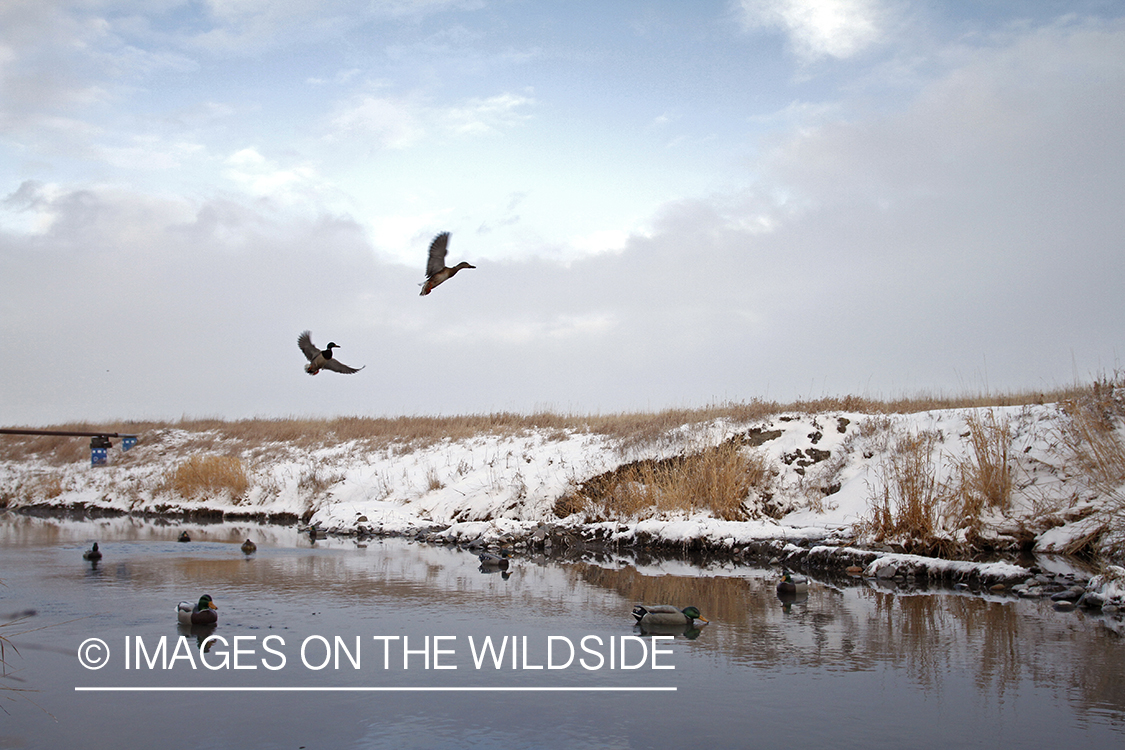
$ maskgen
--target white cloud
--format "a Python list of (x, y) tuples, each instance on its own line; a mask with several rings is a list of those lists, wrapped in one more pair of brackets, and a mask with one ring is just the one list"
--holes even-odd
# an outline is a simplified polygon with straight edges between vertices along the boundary
[(183, 43), (219, 54), (247, 54), (295, 43), (303, 44), (326, 39), (338, 38), (355, 27), (372, 20), (384, 19), (419, 18), (443, 11), (448, 8), (473, 9), (483, 6), (478, 0), (330, 0), (205, 0), (207, 30), (187, 36)]
[(446, 129), (458, 135), (486, 135), (496, 133), (503, 129), (510, 128), (523, 123), (532, 117), (525, 111), (535, 104), (535, 100), (529, 97), (510, 93), (505, 93), (483, 99), (470, 99), (463, 104), (446, 109), (440, 116)]
[(276, 162), (266, 158), (254, 148), (244, 148), (228, 157), (223, 175), (253, 195), (294, 200), (298, 200), (306, 193), (315, 188), (319, 181), (316, 170), (310, 165), (295, 165), (283, 167)]
[(583, 236), (571, 238), (570, 245), (580, 254), (585, 255), (611, 251), (619, 251), (624, 248), (631, 234), (623, 230), (610, 229), (596, 231)]
[(589, 345), (611, 333), (617, 324), (616, 314), (603, 311), (577, 313), (535, 314), (513, 318), (506, 315), (487, 319), (477, 316), (463, 322), (450, 322), (428, 335), (436, 341), (447, 342), (471, 339), (477, 342), (507, 347), (512, 346), (523, 347), (545, 341), (565, 343), (578, 340)]
[(395, 149), (407, 148), (421, 140), (426, 131), (423, 121), (425, 117), (425, 108), (416, 98), (375, 96), (365, 94), (354, 97), (341, 107), (330, 123), (336, 131), (335, 135), (357, 135), (374, 138), (379, 147)]
[(749, 28), (779, 28), (785, 32), (798, 55), (807, 59), (830, 57), (841, 59), (852, 57), (880, 41), (887, 10), (881, 0), (740, 0), (742, 22)]
[(100, 158), (107, 163), (120, 169), (145, 171), (160, 169), (173, 169), (182, 166), (185, 162), (205, 155), (206, 149), (204, 145), (187, 141), (178, 141), (167, 143), (157, 136), (134, 136), (128, 146), (102, 146), (98, 148)]
[(490, 97), (468, 99), (461, 103), (443, 107), (429, 104), (420, 95), (394, 96), (357, 95), (341, 106), (329, 122), (335, 131), (331, 137), (347, 135), (373, 138), (379, 147), (402, 150), (415, 145), (431, 134), (477, 137), (496, 134), (526, 122), (532, 116), (526, 111), (536, 103), (532, 97), (507, 92)]

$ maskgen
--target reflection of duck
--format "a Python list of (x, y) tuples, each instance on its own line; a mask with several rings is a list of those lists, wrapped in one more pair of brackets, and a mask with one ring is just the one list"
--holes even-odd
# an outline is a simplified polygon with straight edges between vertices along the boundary
[(257, 548), (255, 543), (248, 539), (241, 545), (240, 549), (244, 554), (249, 555), (255, 552)]
[(332, 348), (341, 348), (331, 341), (324, 350), (319, 350), (311, 341), (311, 332), (306, 330), (299, 335), (298, 342), (299, 347), (309, 361), (304, 370), (311, 375), (316, 375), (320, 370), (325, 369), (344, 374), (355, 373), (364, 368), (354, 368), (346, 365), (334, 358)]
[(499, 555), (492, 553), (486, 552), (479, 555), (478, 558), (483, 568), (498, 570), (506, 570), (510, 567), (509, 553), (503, 552)]
[(437, 286), (452, 277), (460, 270), (467, 268), (472, 269), (476, 267), (466, 262), (461, 262), (451, 268), (444, 265), (450, 233), (444, 232), (435, 237), (430, 246), (426, 272), (426, 279), (420, 294), (423, 296), (427, 295)]
[(177, 618), (180, 623), (186, 625), (205, 625), (217, 623), (217, 607), (214, 603), (211, 596), (204, 594), (195, 605), (187, 601), (181, 601), (177, 607)]
[(88, 550), (83, 553), (83, 559), (89, 561), (98, 561), (102, 559), (102, 554), (98, 547), (98, 543), (94, 542), (91, 549)]
[(808, 580), (805, 576), (786, 573), (783, 578), (777, 585), (777, 592), (780, 594), (794, 594), (807, 593), (808, 589)]
[(181, 622), (177, 626), (177, 630), (181, 635), (190, 636), (194, 638), (198, 648), (202, 649), (206, 654), (215, 645), (215, 640), (207, 640), (215, 631), (218, 626), (214, 623), (199, 625), (187, 625)]
[(681, 628), (690, 627), (696, 629), (708, 624), (708, 620), (702, 617), (699, 609), (693, 605), (680, 609), (671, 605), (634, 605), (632, 613), (637, 623), (643, 627), (676, 627)]
[(190, 536), (187, 531), (183, 531), (178, 538), (178, 542), (190, 542), (191, 540)]

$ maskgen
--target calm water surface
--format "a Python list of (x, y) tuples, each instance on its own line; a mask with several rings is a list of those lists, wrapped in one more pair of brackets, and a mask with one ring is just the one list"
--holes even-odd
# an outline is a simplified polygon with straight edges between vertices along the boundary
[[(509, 576), (479, 571), (474, 554), (395, 539), (359, 545), (353, 540), (310, 541), (287, 528), (188, 525), (193, 542), (176, 543), (181, 527), (128, 519), (77, 522), (2, 514), (0, 518), (0, 616), (33, 608), (37, 614), (0, 630), (20, 651), (5, 650), (6, 672), (0, 683), (0, 747), (323, 748), (668, 748), (680, 746), (822, 748), (1053, 746), (1120, 747), (1125, 739), (1125, 646), (1119, 621), (1053, 610), (1049, 604), (942, 590), (910, 594), (860, 585), (814, 584), (806, 599), (785, 604), (775, 594), (776, 571), (730, 565), (700, 568), (684, 563), (638, 564), (626, 558), (580, 562), (521, 557)], [(637, 640), (629, 610), (638, 601), (697, 605), (712, 622), (697, 636), (658, 641), (654, 667), (651, 640)], [(210, 593), (221, 610), (215, 630), (196, 632), (176, 624), (175, 604)], [(109, 648), (105, 666), (93, 671), (80, 664), (80, 645), (97, 637)], [(477, 667), (473, 651), (487, 636), (507, 646), (499, 668), (489, 657)], [(105, 555), (96, 568), (80, 557), (95, 539)], [(237, 547), (248, 535), (258, 542), (258, 552), (247, 559)], [(203, 655), (198, 645), (208, 634), (224, 638)], [(542, 691), (538, 688), (618, 688), (613, 691)], [(505, 692), (449, 691), (479, 687), (522, 688)]]

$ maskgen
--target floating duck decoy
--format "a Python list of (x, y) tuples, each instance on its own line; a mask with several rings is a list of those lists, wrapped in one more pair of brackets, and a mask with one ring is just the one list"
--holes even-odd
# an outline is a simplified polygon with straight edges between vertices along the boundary
[(255, 543), (248, 539), (241, 545), (240, 549), (244, 554), (249, 555), (255, 552), (257, 548)]
[(96, 543), (95, 541), (90, 549), (83, 552), (83, 559), (89, 561), (99, 561), (102, 557), (102, 553), (99, 549), (97, 541)]
[(336, 343), (330, 342), (324, 350), (318, 349), (311, 341), (311, 332), (306, 330), (299, 335), (298, 342), (299, 347), (309, 361), (304, 370), (311, 375), (316, 375), (320, 370), (325, 369), (344, 374), (352, 374), (364, 368), (354, 368), (346, 365), (335, 359), (332, 350), (334, 348), (341, 348)]
[(178, 538), (178, 542), (190, 542), (191, 540), (190, 536), (187, 531), (183, 531)]
[(808, 589), (808, 580), (805, 576), (786, 573), (782, 579), (777, 585), (777, 592), (780, 594), (794, 594), (807, 593)]
[(177, 618), (180, 623), (186, 625), (207, 625), (217, 623), (217, 607), (214, 603), (211, 596), (204, 594), (195, 605), (188, 601), (181, 601), (177, 607)]
[(637, 623), (642, 626), (689, 627), (699, 629), (710, 622), (702, 617), (699, 609), (693, 605), (680, 609), (672, 605), (634, 605), (632, 613)]
[(461, 262), (452, 268), (444, 266), (450, 233), (444, 232), (437, 235), (430, 245), (426, 273), (426, 281), (422, 284), (421, 296), (427, 295), (436, 287), (453, 276), (460, 270), (467, 268), (472, 269), (477, 268), (466, 262)]
[(506, 551), (498, 555), (490, 552), (484, 552), (477, 557), (481, 564), (482, 568), (497, 570), (508, 570), (510, 563), (510, 556)]

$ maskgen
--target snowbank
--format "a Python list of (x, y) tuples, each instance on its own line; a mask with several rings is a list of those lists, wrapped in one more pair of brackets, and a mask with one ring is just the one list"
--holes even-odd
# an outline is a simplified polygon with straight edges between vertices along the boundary
[[(816, 542), (874, 544), (889, 552), (908, 550), (910, 539), (864, 537), (864, 522), (872, 516), (872, 502), (885, 485), (889, 463), (904, 436), (929, 435), (934, 443), (928, 459), (935, 484), (954, 485), (974, 455), (969, 424), (983, 416), (1005, 426), (1012, 492), (1005, 508), (988, 508), (969, 528), (947, 508), (939, 514), (937, 536), (954, 544), (969, 539), (1001, 550), (1034, 545), (1040, 551), (1061, 551), (1097, 531), (1113, 508), (1059, 447), (1062, 411), (1054, 404), (980, 410), (962, 409), (884, 416), (842, 412), (781, 414), (758, 422), (734, 423), (723, 420), (679, 427), (657, 443), (627, 450), (606, 435), (579, 431), (529, 430), (513, 435), (481, 435), (419, 447), (400, 445), (368, 450), (358, 440), (306, 450), (288, 443), (250, 446), (171, 428), (141, 435), (139, 444), (127, 453), (112, 448), (109, 465), (92, 469), (86, 461), (59, 466), (39, 458), (0, 462), (0, 503), (10, 507), (267, 519), (301, 520), (326, 531), (349, 534), (426, 534), (443, 541), (508, 540), (555, 542), (582, 531), (582, 543), (702, 547), (735, 551), (757, 540), (783, 540), (808, 546)], [(556, 515), (557, 502), (590, 480), (630, 461), (689, 453), (733, 439), (769, 466), (769, 483), (754, 488), (744, 504), (747, 520), (731, 521), (682, 512), (609, 519), (584, 512)], [(239, 456), (246, 470), (250, 489), (236, 497), (223, 492), (184, 497), (173, 490), (169, 479), (183, 462), (200, 451)]]

